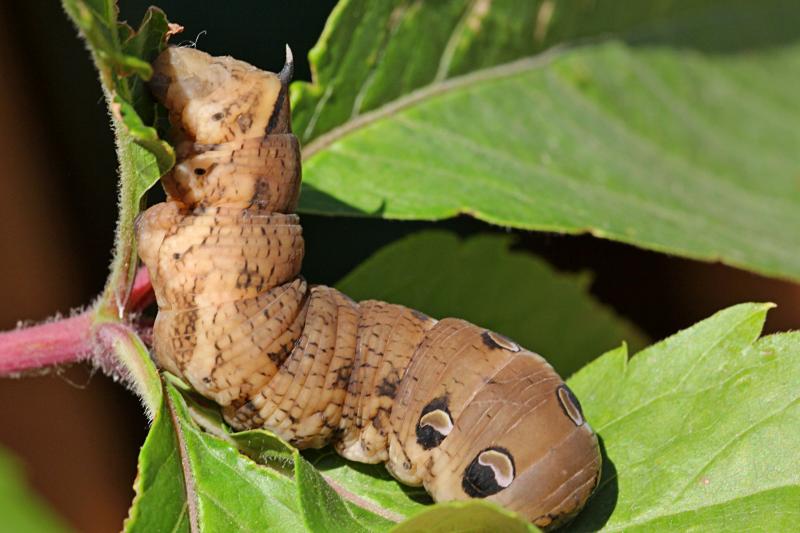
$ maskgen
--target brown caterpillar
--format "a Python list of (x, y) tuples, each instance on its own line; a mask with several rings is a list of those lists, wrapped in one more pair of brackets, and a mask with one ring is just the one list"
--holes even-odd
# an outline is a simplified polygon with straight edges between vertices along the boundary
[(154, 334), (155, 356), (160, 366), (188, 381), (201, 394), (221, 404), (225, 418), (236, 429), (266, 427), (301, 448), (332, 445), (347, 459), (369, 463), (386, 462), (387, 469), (402, 483), (424, 486), (436, 501), (485, 497), (521, 514), (540, 527), (554, 527), (572, 518), (584, 505), (599, 480), (601, 461), (597, 438), (583, 416), (578, 401), (546, 360), (503, 336), (458, 319), (435, 320), (417, 311), (378, 301), (355, 302), (333, 288), (310, 285), (299, 275), (304, 251), (302, 231), (294, 211), (299, 193), (301, 169), (298, 140), (291, 132), (288, 87), (292, 72), (291, 54), (280, 74), (268, 73), (228, 57), (215, 58), (192, 48), (169, 48), (154, 63), (153, 93), (169, 111), (179, 163), (162, 180), (169, 199), (146, 210), (137, 222), (139, 252), (150, 273), (159, 307)]

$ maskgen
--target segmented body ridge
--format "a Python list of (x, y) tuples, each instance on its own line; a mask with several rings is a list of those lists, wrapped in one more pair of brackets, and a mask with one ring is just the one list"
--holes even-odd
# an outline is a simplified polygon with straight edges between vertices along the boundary
[(137, 222), (140, 254), (150, 273), (159, 306), (154, 332), (154, 353), (161, 367), (185, 379), (200, 393), (220, 404), (226, 420), (236, 429), (266, 427), (301, 448), (332, 444), (345, 458), (366, 463), (384, 462), (397, 480), (424, 486), (436, 500), (488, 497), (546, 527), (564, 522), (581, 508), (599, 480), (600, 460), (596, 437), (584, 419), (578, 401), (546, 360), (503, 336), (455, 318), (436, 320), (404, 306), (371, 300), (357, 303), (333, 288), (308, 284), (300, 274), (304, 245), (299, 219), (293, 214), (300, 188), (300, 151), (290, 126), (287, 67), (276, 76), (230, 58), (213, 58), (194, 49), (169, 49), (155, 62), (154, 94), (169, 110), (179, 162), (163, 180), (169, 201), (149, 208)]

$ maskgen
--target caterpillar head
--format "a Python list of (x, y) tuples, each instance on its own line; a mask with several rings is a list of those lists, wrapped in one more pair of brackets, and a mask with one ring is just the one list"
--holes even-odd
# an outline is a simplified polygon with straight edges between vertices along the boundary
[(287, 45), (286, 63), (280, 74), (263, 71), (231, 57), (215, 57), (193, 48), (170, 47), (160, 54), (153, 64), (154, 74), (150, 86), (154, 96), (170, 111), (170, 122), (176, 130), (176, 141), (185, 140), (193, 143), (211, 145), (264, 136), (269, 133), (290, 133), (288, 86), (293, 70), (293, 58)]

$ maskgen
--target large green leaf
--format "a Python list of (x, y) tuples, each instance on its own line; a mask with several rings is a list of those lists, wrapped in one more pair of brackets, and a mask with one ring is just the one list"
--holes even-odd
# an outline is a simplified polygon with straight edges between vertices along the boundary
[[(387, 527), (392, 523), (363, 509), (346, 504), (294, 450), (266, 432), (254, 431), (229, 437), (222, 429), (214, 435), (205, 432), (193, 422), (184, 397), (172, 383), (167, 383), (164, 403), (156, 418), (140, 454), (139, 473), (135, 487), (137, 494), (124, 528), (130, 532), (179, 531), (375, 531), (377, 523)], [(240, 448), (261, 459), (265, 464), (260, 464), (241, 452)]]
[(422, 487), (407, 487), (394, 480), (382, 464), (372, 465), (349, 462), (340, 457), (331, 447), (320, 450), (308, 450), (303, 453), (304, 457), (331, 483), (353, 494), (357, 494), (365, 506), (385, 510), (385, 513), (398, 519), (413, 516), (432, 505), (432, 500)]
[[(127, 532), (174, 531), (233, 531), (374, 532), (387, 531), (397, 522), (422, 510), (434, 513), (434, 517), (454, 511), (449, 507), (404, 507), (402, 497), (389, 498), (377, 505), (330, 477), (323, 477), (298, 451), (266, 431), (257, 430), (230, 434), (217, 412), (199, 403), (176, 379), (169, 376), (163, 403), (140, 454), (135, 498), (125, 525)], [(515, 525), (520, 532), (528, 527), (518, 517), (491, 504), (462, 506), (460, 520), (471, 520), (484, 524), (499, 520)], [(419, 531), (418, 522), (411, 522), (404, 531)], [(397, 483), (393, 483), (395, 496), (403, 493)]]
[(533, 533), (541, 530), (532, 524), (523, 521), (515, 514), (498, 508), (482, 500), (468, 500), (443, 503), (427, 509), (393, 528), (391, 533), (436, 533), (469, 532), (480, 533), (484, 532), (523, 533)]
[[(760, 39), (769, 28), (759, 30), (757, 24), (769, 16), (769, 12), (744, 0), (671, 0), (659, 2), (639, 2), (635, 0), (555, 1), (549, 0), (496, 0), (492, 1), (446, 0), (425, 3), (408, 0), (375, 3), (362, 0), (341, 0), (333, 11), (319, 41), (309, 54), (314, 76), (313, 83), (295, 83), (292, 88), (294, 130), (305, 144), (332, 129), (424, 86), (533, 55), (557, 45), (597, 36), (606, 38), (616, 34), (629, 34), (639, 40), (679, 40), (700, 44), (682, 32), (693, 25), (706, 25), (715, 18), (729, 25), (744, 16), (759, 19), (745, 22), (749, 29), (755, 29)], [(731, 47), (750, 46), (740, 27), (733, 43), (725, 41), (732, 36), (700, 36), (701, 42), (722, 44)], [(792, 23), (784, 20), (784, 29)]]
[(429, 231), (410, 236), (381, 250), (337, 284), (337, 288), (356, 299), (378, 299), (418, 309), (436, 318), (459, 317), (510, 336), (525, 346), (544, 355), (562, 375), (569, 376), (598, 355), (626, 340), (637, 350), (645, 345), (643, 336), (636, 329), (588, 296), (589, 276), (558, 274), (542, 260), (528, 254), (509, 251), (510, 237), (481, 235), (463, 241), (453, 234), (442, 231)]
[(26, 532), (51, 533), (66, 532), (70, 530), (44, 503), (37, 498), (27, 486), (22, 470), (16, 460), (6, 450), (0, 449), (0, 516), (2, 516), (2, 530), (12, 532)]
[(653, 249), (705, 260), (717, 260), (770, 275), (800, 279), (800, 189), (797, 185), (796, 155), (800, 150), (800, 109), (794, 92), (800, 84), (800, 4), (786, 0), (755, 2), (741, 0), (642, 2), (621, 0), (590, 2), (401, 2), (376, 4), (353, 0), (340, 3), (310, 57), (316, 69), (315, 84), (294, 85), (295, 129), (304, 141), (306, 190), (300, 204), (305, 211), (335, 214), (366, 214), (405, 219), (435, 219), (467, 213), (496, 224), (536, 230), (592, 234)]
[(586, 416), (601, 437), (607, 458), (602, 479), (593, 500), (570, 529), (577, 531), (689, 531), (787, 531), (796, 529), (800, 516), (800, 382), (800, 333), (787, 333), (758, 338), (769, 305), (743, 304), (726, 310), (639, 353), (629, 361), (624, 347), (606, 354), (576, 374), (569, 383), (583, 403)]
[[(597, 493), (569, 529), (575, 531), (791, 530), (800, 518), (800, 399), (800, 333), (790, 333), (758, 338), (769, 304), (743, 304), (726, 310), (639, 353), (629, 361), (625, 347), (609, 352), (568, 381), (582, 401), (587, 419), (599, 433), (605, 458), (604, 471)], [(188, 530), (191, 516), (199, 530), (385, 531), (399, 518), (409, 517), (396, 531), (422, 531), (428, 528), (473, 524), (478, 531), (489, 523), (505, 523), (508, 528), (526, 529), (515, 516), (483, 503), (423, 506), (414, 490), (407, 492), (394, 482), (367, 474), (381, 466), (347, 466), (327, 450), (306, 454), (322, 473), (318, 473), (298, 452), (262, 430), (229, 435), (215, 412), (192, 404), (196, 419), (207, 417), (208, 434), (193, 423), (183, 394), (169, 383), (165, 403), (142, 450), (136, 499), (126, 526), (127, 531)]]

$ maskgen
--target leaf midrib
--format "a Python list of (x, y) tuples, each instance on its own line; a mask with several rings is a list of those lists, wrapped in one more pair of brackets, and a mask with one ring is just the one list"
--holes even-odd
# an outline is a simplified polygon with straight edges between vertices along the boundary
[(489, 68), (478, 70), (462, 76), (453, 77), (441, 82), (435, 82), (422, 87), (366, 113), (360, 115), (329, 131), (315, 139), (303, 148), (302, 152), (303, 162), (307, 161), (316, 154), (350, 133), (361, 129), (384, 118), (392, 116), (403, 110), (430, 98), (468, 87), (513, 76), (548, 64), (563, 53), (567, 46), (556, 46), (540, 54), (525, 57), (521, 59)]

